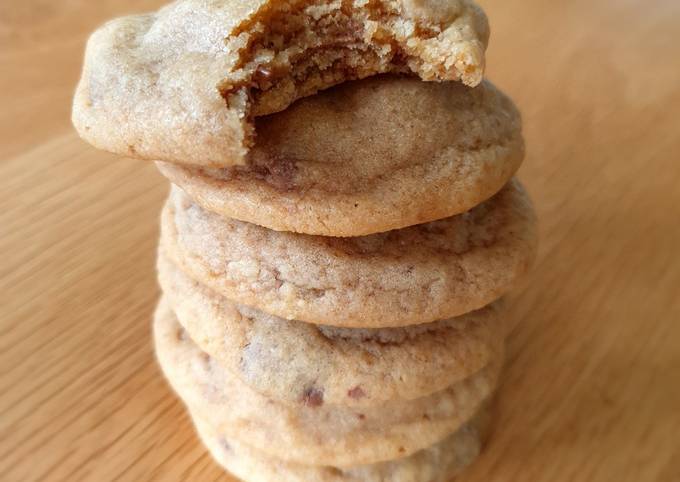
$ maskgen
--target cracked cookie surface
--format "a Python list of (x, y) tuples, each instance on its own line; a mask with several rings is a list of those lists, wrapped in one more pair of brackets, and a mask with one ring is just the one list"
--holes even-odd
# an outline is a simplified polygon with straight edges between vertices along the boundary
[(283, 318), (333, 326), (373, 328), (396, 327), (430, 322), (458, 316), (483, 307), (504, 295), (528, 270), (534, 258), (536, 247), (536, 220), (528, 197), (518, 182), (513, 180), (495, 196), (466, 213), (438, 221), (384, 233), (354, 238), (331, 238), (273, 231), (251, 224), (222, 217), (204, 210), (178, 188), (173, 187), (161, 218), (161, 245), (164, 253), (188, 275), (230, 300)]
[(197, 202), (210, 211), (277, 230), (329, 236), (356, 236), (391, 230), (447, 217), (469, 210), (498, 192), (518, 169), (524, 157), (520, 115), (512, 102), (487, 80), (473, 89), (456, 82), (426, 83), (414, 78), (379, 76), (338, 86), (298, 102), (283, 112), (255, 120), (257, 139), (250, 152), (248, 166), (213, 169), (158, 163), (161, 172), (191, 195)]
[(410, 73), (431, 81), (459, 80), (471, 86), (481, 82), (489, 33), (486, 15), (470, 0), (284, 0), (178, 0), (152, 14), (125, 17), (109, 22), (92, 35), (88, 43), (82, 77), (74, 100), (73, 121), (81, 136), (98, 148), (134, 157), (208, 166), (243, 165), (253, 140), (252, 118), (283, 110), (296, 100), (342, 82), (388, 72)]
[(189, 335), (200, 347), (255, 390), (274, 399), (295, 402), (301, 399), (310, 386), (322, 394), (324, 403), (360, 407), (394, 399), (414, 399), (432, 394), (466, 378), (490, 363), (505, 335), (497, 303), (457, 318), (404, 328), (368, 329), (337, 328), (282, 319), (245, 306), (233, 303), (187, 276), (160, 252), (158, 262), (159, 280), (166, 300)]
[(220, 433), (237, 438), (260, 451), (281, 459), (303, 464), (312, 459), (319, 464), (340, 467), (374, 463), (408, 456), (444, 439), (473, 417), (495, 391), (502, 362), (502, 353), (498, 353), (490, 364), (468, 378), (441, 391), (415, 400), (395, 400), (359, 408), (325, 404), (322, 391), (311, 386), (300, 399), (290, 404), (261, 395), (204, 352), (193, 342), (174, 315), (165, 300), (161, 300), (155, 316), (154, 335), (158, 360), (171, 385), (193, 413), (209, 421)]

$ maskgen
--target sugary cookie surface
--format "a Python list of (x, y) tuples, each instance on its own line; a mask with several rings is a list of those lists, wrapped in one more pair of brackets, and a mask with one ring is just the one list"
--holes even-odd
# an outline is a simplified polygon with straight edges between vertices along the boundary
[(427, 81), (459, 80), (473, 87), (483, 79), (484, 55), (489, 33), (486, 18), (481, 10), (469, 0), (429, 1), (418, 0), (288, 1), (180, 0), (153, 14), (120, 18), (105, 25), (92, 36), (88, 44), (83, 75), (74, 101), (73, 120), (81, 136), (95, 146), (128, 156), (215, 167), (244, 164), (253, 141), (252, 118), (283, 110), (296, 100), (345, 81), (390, 72), (413, 74)]
[(490, 363), (504, 338), (499, 305), (495, 304), (457, 318), (401, 328), (369, 329), (347, 329), (287, 320), (232, 302), (190, 278), (161, 253), (158, 260), (159, 282), (167, 302), (188, 334), (199, 347), (257, 391), (273, 399), (297, 403), (309, 389), (322, 396), (324, 404), (364, 407), (395, 399), (411, 400), (432, 394), (466, 378)]
[(275, 231), (247, 223), (225, 218), (202, 209), (178, 188), (174, 187), (161, 219), (161, 246), (170, 259), (186, 273), (228, 299), (286, 319), (351, 328), (383, 328), (425, 323), (461, 315), (480, 308), (501, 297), (516, 285), (532, 264), (536, 249), (536, 219), (530, 201), (518, 181), (513, 180), (494, 197), (466, 213), (430, 223), (368, 236), (351, 238), (330, 238)]
[(160, 171), (178, 185), (207, 210), (277, 230), (329, 236), (359, 236), (437, 220), (467, 211), (499, 191), (518, 169), (524, 157), (520, 114), (510, 99), (486, 80), (473, 89), (456, 82), (423, 82), (417, 79), (391, 75), (382, 75), (358, 81), (347, 82), (301, 100), (282, 112), (256, 119), (256, 141), (249, 152), (249, 165), (212, 169), (159, 162)]

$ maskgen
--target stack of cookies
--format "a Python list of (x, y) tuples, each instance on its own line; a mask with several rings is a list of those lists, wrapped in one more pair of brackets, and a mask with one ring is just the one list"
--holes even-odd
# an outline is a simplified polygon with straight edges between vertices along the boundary
[(501, 373), (505, 332), (499, 299), (529, 270), (536, 248), (535, 218), (525, 191), (513, 177), (524, 157), (520, 116), (510, 100), (482, 77), (489, 29), (483, 12), (468, 0), (180, 0), (153, 14), (123, 18), (105, 25), (89, 39), (83, 76), (74, 101), (74, 123), (83, 137), (96, 146), (124, 155), (153, 160), (173, 185), (162, 213), (158, 271), (163, 294), (155, 315), (155, 337), (158, 359), (171, 385), (188, 407), (199, 434), (218, 462), (235, 475), (247, 481), (446, 481), (477, 456), (488, 423), (490, 402)]

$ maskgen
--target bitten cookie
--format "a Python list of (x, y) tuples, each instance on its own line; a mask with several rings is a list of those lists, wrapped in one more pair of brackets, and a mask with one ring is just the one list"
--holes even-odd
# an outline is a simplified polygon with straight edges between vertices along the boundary
[(330, 238), (273, 231), (251, 224), (220, 217), (201, 208), (179, 189), (173, 188), (162, 215), (161, 228), (161, 248), (185, 273), (231, 300), (283, 318), (334, 326), (376, 328), (405, 326), (455, 317), (483, 307), (504, 295), (529, 268), (534, 258), (536, 246), (536, 220), (529, 200), (519, 182), (513, 181), (494, 197), (466, 213), (442, 220), (389, 232), (357, 238)]
[(391, 230), (444, 218), (469, 210), (498, 192), (519, 168), (524, 156), (520, 114), (510, 100), (486, 80), (474, 89), (455, 82), (428, 83), (412, 78), (384, 76), (344, 84), (300, 101), (283, 112), (255, 120), (257, 138), (251, 149), (248, 166), (212, 169), (157, 163), (160, 171), (209, 211), (277, 230), (329, 236), (356, 236)]
[(316, 466), (291, 463), (270, 457), (235, 439), (220, 434), (206, 422), (198, 417), (193, 417), (199, 436), (218, 462), (235, 476), (250, 482), (310, 482), (446, 482), (459, 473), (479, 455), (489, 425), (487, 409), (484, 410), (456, 432), (439, 443), (408, 456), (391, 461), (368, 465), (341, 468), (328, 466)]
[(457, 318), (404, 328), (370, 329), (335, 328), (296, 321), (288, 321), (230, 301), (191, 279), (159, 252), (158, 266), (159, 280), (166, 300), (189, 335), (199, 346), (256, 391), (274, 399), (293, 403), (299, 401), (311, 386), (323, 396), (324, 403), (360, 407), (396, 399), (416, 399), (443, 390), (477, 372), (490, 363), (499, 350), (505, 335), (499, 316), (499, 307), (495, 304)]
[(296, 100), (345, 81), (387, 72), (413, 73), (424, 80), (461, 80), (470, 86), (481, 82), (489, 33), (486, 15), (470, 0), (376, 0), (372, 1), (306, 0), (179, 0), (152, 14), (127, 17), (109, 22), (92, 35), (88, 43), (83, 72), (74, 101), (73, 122), (82, 137), (99, 148), (134, 157), (210, 166), (243, 165), (253, 140), (252, 118), (283, 110)]
[(432, 395), (415, 400), (396, 400), (358, 409), (324, 403), (323, 392), (311, 385), (294, 404), (285, 404), (257, 393), (196, 346), (183, 329), (165, 302), (161, 301), (155, 319), (155, 342), (159, 362), (171, 385), (193, 413), (209, 421), (220, 433), (234, 437), (273, 457), (297, 463), (305, 464), (312, 460), (319, 464), (341, 467), (380, 462), (408, 456), (440, 441), (457, 430), (475, 414), (495, 390), (502, 362), (502, 354), (497, 354), (492, 363), (467, 379)]

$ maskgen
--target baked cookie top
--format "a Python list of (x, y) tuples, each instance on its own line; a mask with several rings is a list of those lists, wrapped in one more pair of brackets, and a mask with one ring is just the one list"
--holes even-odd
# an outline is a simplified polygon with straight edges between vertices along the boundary
[(351, 238), (331, 238), (274, 231), (251, 224), (222, 217), (201, 208), (177, 187), (173, 188), (163, 211), (161, 223), (161, 244), (164, 253), (188, 275), (231, 300), (283, 318), (339, 327), (385, 328), (425, 323), (455, 317), (483, 307), (501, 297), (527, 272), (534, 258), (537, 243), (535, 215), (527, 195), (518, 182), (513, 180), (495, 196), (466, 213), (430, 223), (368, 236)]
[(395, 400), (359, 408), (327, 404), (318, 392), (311, 390), (302, 399), (290, 404), (267, 397), (254, 390), (198, 347), (184, 331), (165, 301), (161, 300), (156, 313), (154, 328), (156, 351), (160, 364), (170, 383), (194, 415), (203, 418), (224, 435), (236, 438), (273, 457), (301, 464), (313, 463), (340, 467), (374, 463), (408, 456), (442, 440), (457, 430), (477, 413), (496, 388), (502, 362), (502, 353), (498, 353), (493, 362), (463, 381), (426, 397), (414, 400)]
[(428, 81), (461, 80), (472, 87), (481, 81), (489, 32), (485, 14), (470, 0), (179, 0), (152, 14), (125, 17), (109, 22), (92, 35), (87, 46), (83, 72), (74, 101), (73, 122), (82, 137), (97, 147), (131, 157), (210, 166), (242, 165), (253, 142), (253, 118), (283, 110), (296, 100), (345, 81), (387, 72), (410, 73)]
[(360, 407), (396, 399), (414, 399), (432, 394), (466, 378), (490, 363), (502, 344), (505, 334), (499, 315), (499, 307), (495, 304), (457, 318), (404, 328), (366, 329), (336, 328), (283, 319), (230, 301), (191, 279), (160, 252), (158, 260), (159, 279), (165, 299), (191, 337), (200, 347), (255, 390), (276, 400), (297, 403), (311, 390), (323, 399), (324, 404)]
[(360, 236), (427, 222), (464, 212), (495, 194), (516, 172), (525, 156), (520, 115), (511, 100), (486, 80), (473, 89), (456, 82), (430, 83), (398, 76), (381, 76), (343, 84), (298, 102), (283, 112), (255, 120), (257, 136), (249, 156), (249, 165), (214, 169), (159, 163), (160, 170), (208, 210), (277, 230), (329, 236)]

